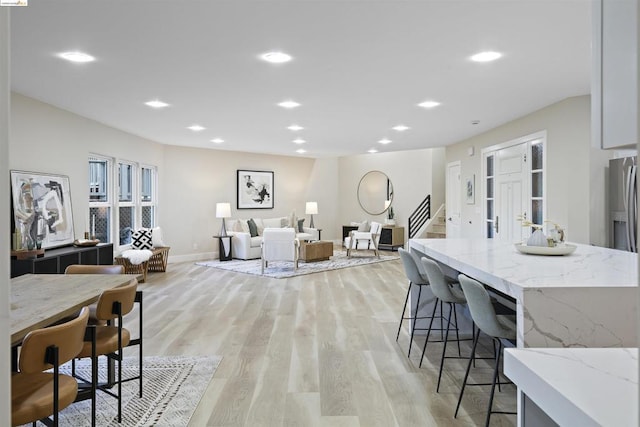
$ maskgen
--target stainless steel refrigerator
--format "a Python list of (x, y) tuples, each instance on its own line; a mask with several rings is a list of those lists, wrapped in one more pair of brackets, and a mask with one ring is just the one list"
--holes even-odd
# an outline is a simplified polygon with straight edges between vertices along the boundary
[(637, 168), (637, 157), (624, 157), (626, 158), (612, 159), (609, 163), (609, 199), (610, 221), (610, 247), (623, 250), (637, 252), (638, 247), (637, 232), (637, 218), (638, 214), (637, 203), (637, 186), (636, 182)]

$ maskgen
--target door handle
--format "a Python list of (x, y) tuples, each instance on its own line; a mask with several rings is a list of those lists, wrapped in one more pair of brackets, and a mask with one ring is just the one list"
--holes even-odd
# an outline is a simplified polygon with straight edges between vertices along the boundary
[(452, 218), (450, 217), (449, 216), (448, 221), (452, 221)]
[(494, 226), (496, 233), (499, 233), (499, 216), (496, 216), (495, 223), (494, 223), (495, 225)]

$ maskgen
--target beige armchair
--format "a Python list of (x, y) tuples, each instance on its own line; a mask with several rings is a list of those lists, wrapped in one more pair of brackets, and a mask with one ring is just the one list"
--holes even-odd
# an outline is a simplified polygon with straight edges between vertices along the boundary
[(369, 231), (360, 231), (354, 230), (350, 232), (349, 236), (345, 237), (344, 245), (347, 249), (347, 256), (351, 258), (352, 250), (373, 250), (376, 257), (379, 257), (378, 245), (382, 226), (382, 224), (377, 222), (372, 221), (371, 226)]
[(268, 262), (273, 261), (290, 261), (294, 263), (294, 269), (297, 270), (299, 253), (299, 241), (296, 237), (296, 231), (292, 228), (264, 228), (263, 237), (261, 245), (261, 258), (262, 262), (261, 273), (264, 274), (264, 269), (268, 267)]

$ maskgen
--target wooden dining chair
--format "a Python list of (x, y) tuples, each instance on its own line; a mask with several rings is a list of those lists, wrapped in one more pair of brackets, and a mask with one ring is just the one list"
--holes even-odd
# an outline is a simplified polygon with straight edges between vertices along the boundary
[[(32, 331), (23, 340), (19, 358), (18, 372), (12, 374), (11, 383), (12, 405), (12, 425), (15, 426), (40, 420), (47, 425), (58, 426), (58, 412), (73, 403), (77, 395), (78, 387), (76, 379), (71, 376), (59, 373), (59, 366), (74, 358), (81, 350), (83, 346), (83, 339), (89, 315), (89, 310), (86, 306), (80, 312), (79, 316), (67, 322), (58, 325)], [(52, 368), (53, 372), (44, 372)]]
[(65, 274), (124, 274), (125, 270), (124, 266), (120, 265), (89, 265), (73, 264), (66, 267)]
[[(73, 369), (74, 375), (86, 383), (90, 384), (92, 407), (92, 425), (95, 425), (96, 415), (96, 391), (100, 390), (113, 397), (118, 399), (118, 422), (121, 422), (122, 414), (122, 383), (126, 381), (140, 379), (139, 395), (142, 396), (142, 348), (140, 344), (139, 375), (131, 378), (122, 379), (122, 370), (123, 350), (130, 342), (130, 331), (123, 326), (123, 316), (132, 311), (136, 297), (137, 281), (134, 277), (127, 285), (107, 290), (100, 295), (96, 308), (95, 317), (100, 322), (107, 322), (87, 326), (88, 337), (77, 357), (82, 358), (91, 358), (92, 363), (91, 376), (90, 380), (81, 377), (75, 373), (75, 366)], [(118, 378), (116, 382), (118, 390), (117, 395), (110, 390), (114, 384), (102, 384), (98, 383), (98, 356), (105, 356), (118, 363)]]

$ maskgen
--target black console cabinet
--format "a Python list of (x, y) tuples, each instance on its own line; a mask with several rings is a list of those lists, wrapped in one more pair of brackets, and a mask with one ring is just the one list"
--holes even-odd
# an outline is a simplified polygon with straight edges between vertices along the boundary
[(30, 273), (39, 274), (61, 274), (65, 272), (66, 267), (73, 264), (94, 265), (112, 265), (114, 260), (113, 253), (113, 244), (109, 243), (104, 243), (96, 246), (88, 247), (80, 247), (70, 246), (46, 250), (43, 256), (31, 259), (20, 260), (11, 258), (11, 278)]

